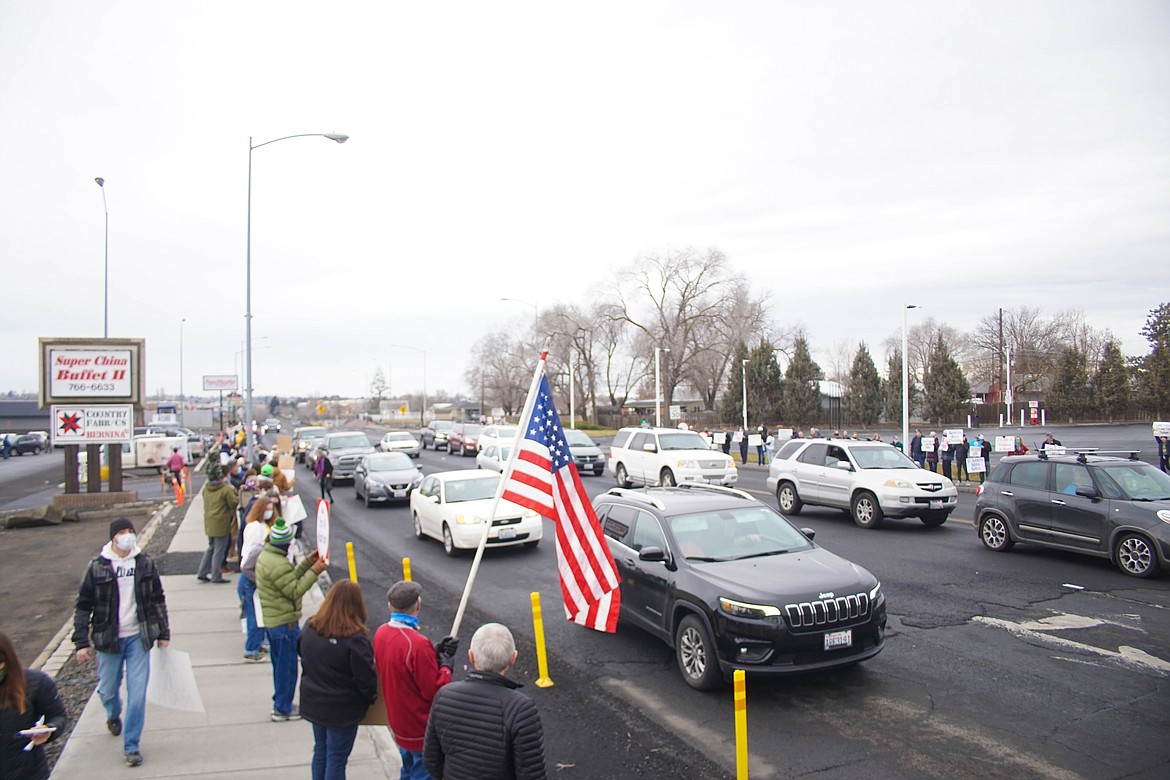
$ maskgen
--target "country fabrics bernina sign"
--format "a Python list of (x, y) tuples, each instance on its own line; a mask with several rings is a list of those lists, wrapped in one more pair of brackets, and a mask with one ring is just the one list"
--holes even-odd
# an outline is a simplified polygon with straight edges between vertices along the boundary
[(51, 410), (52, 428), (51, 437), (53, 445), (119, 443), (128, 442), (132, 440), (134, 413), (132, 404), (120, 405), (52, 405)]

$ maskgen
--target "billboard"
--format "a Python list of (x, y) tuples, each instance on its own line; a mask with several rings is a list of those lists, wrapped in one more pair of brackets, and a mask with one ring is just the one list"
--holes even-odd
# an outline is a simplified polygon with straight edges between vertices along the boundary
[(86, 405), (125, 404), (140, 405), (143, 397), (144, 339), (62, 338), (40, 338), (39, 343), (40, 375), (39, 398), (41, 407), (57, 404), (82, 404)]
[(134, 418), (133, 405), (52, 405), (51, 410), (52, 427), (51, 438), (53, 446), (72, 444), (80, 445), (130, 442), (132, 437)]
[(220, 391), (233, 392), (239, 390), (239, 385), (238, 376), (234, 375), (203, 375), (203, 391)]

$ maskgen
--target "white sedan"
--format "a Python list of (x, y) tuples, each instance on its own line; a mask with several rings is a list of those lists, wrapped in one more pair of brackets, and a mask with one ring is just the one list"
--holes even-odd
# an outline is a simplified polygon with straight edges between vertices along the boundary
[[(442, 541), (448, 556), (458, 555), (460, 551), (477, 547), (490, 513), (501, 475), (492, 471), (476, 470), (458, 470), (432, 474), (425, 477), (421, 485), (411, 493), (410, 504), (415, 536), (420, 539), (430, 537)], [(535, 547), (542, 538), (543, 521), (538, 513), (502, 499), (488, 533), (487, 547), (522, 545), (529, 548)]]
[(511, 449), (511, 443), (502, 445), (495, 443), (489, 443), (480, 452), (476, 458), (477, 469), (484, 469), (494, 471), (498, 473), (503, 473), (510, 455)]
[(482, 452), (489, 444), (504, 445), (510, 445), (514, 442), (517, 430), (517, 425), (499, 424), (485, 426), (481, 432), (477, 440), (477, 449)]
[(411, 433), (404, 431), (390, 431), (383, 436), (379, 443), (379, 449), (383, 452), (403, 452), (413, 458), (420, 458), (421, 444)]

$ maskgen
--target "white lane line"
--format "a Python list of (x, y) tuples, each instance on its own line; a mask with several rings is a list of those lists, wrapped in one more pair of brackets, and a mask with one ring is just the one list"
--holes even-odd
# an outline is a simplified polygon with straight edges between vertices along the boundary
[[(1021, 623), (991, 617), (975, 616), (973, 622), (1003, 629), (1019, 637), (1033, 639), (1066, 650), (1091, 654), (1117, 662), (1125, 666), (1142, 670), (1151, 670), (1163, 673), (1170, 673), (1170, 662), (1149, 654), (1140, 649), (1122, 645), (1116, 652), (1053, 635), (1047, 632), (1064, 628), (1076, 628), (1091, 627), (1087, 624), (1077, 625), (1060, 625), (1059, 617)], [(1080, 616), (1066, 616), (1070, 618), (1080, 618)], [(1091, 619), (1081, 618), (1082, 622)], [(1074, 619), (1068, 623), (1076, 623)]]

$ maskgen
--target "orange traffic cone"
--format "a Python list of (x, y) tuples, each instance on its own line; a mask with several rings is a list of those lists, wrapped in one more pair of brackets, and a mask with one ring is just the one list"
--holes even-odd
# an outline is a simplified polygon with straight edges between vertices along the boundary
[(180, 482), (176, 481), (174, 486), (177, 506), (184, 506), (185, 492)]

